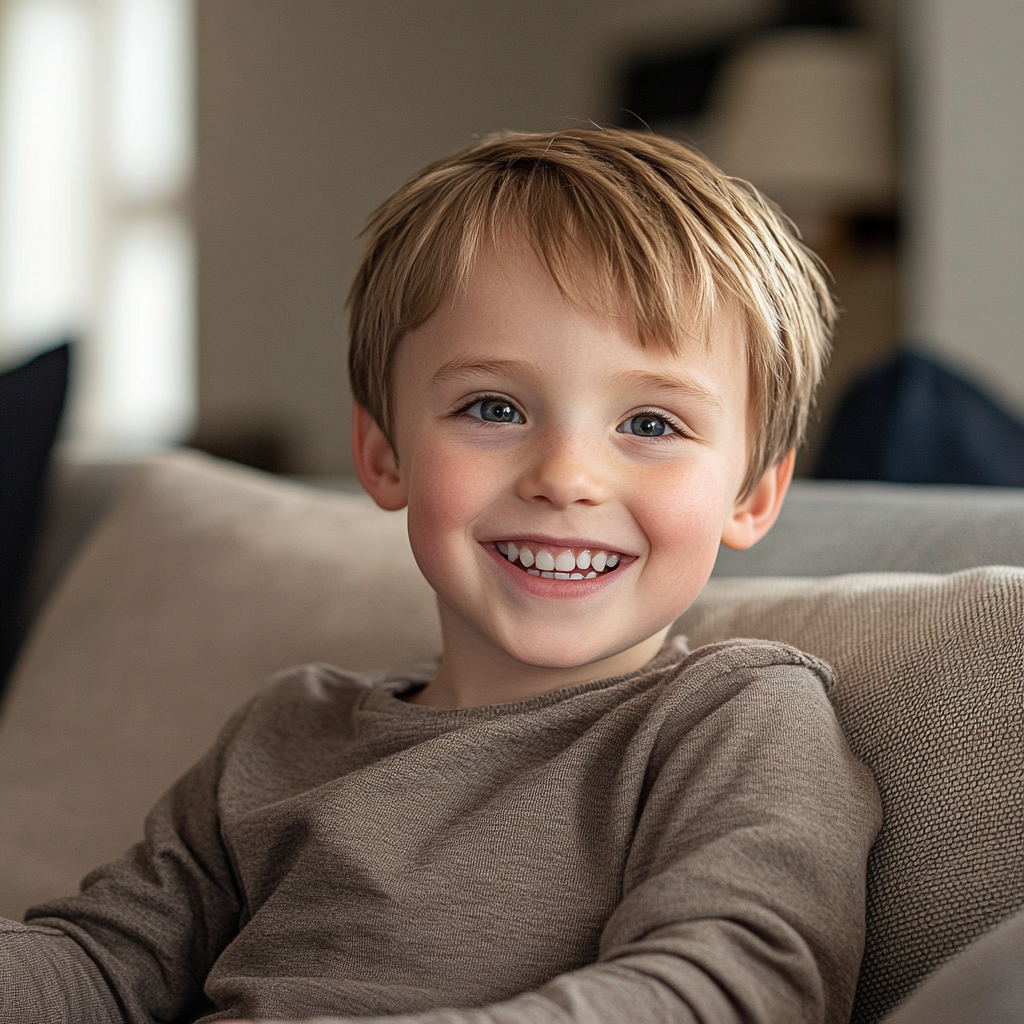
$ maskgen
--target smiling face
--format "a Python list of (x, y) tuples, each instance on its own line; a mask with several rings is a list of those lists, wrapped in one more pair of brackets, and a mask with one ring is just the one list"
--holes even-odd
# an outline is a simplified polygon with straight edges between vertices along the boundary
[(771, 527), (788, 482), (791, 460), (773, 468), (749, 495), (738, 502), (749, 451), (745, 341), (740, 318), (727, 308), (716, 316), (708, 346), (696, 340), (677, 354), (638, 347), (627, 323), (593, 317), (569, 304), (526, 245), (501, 256), (482, 253), (467, 288), (403, 338), (396, 356), (394, 452), (365, 410), (357, 409), (354, 436), (357, 467), (366, 488), (384, 508), (408, 507), (409, 534), (416, 560), (438, 597), (445, 651), (441, 672), (424, 694), (424, 702), (456, 706), (522, 699), (547, 690), (637, 669), (657, 653), (669, 625), (698, 595), (710, 574), (721, 539), (735, 547), (749, 546)]

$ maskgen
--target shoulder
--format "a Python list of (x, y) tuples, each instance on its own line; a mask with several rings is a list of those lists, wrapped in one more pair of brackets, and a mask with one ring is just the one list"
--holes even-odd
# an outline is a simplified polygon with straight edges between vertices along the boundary
[(324, 663), (310, 663), (285, 669), (271, 677), (260, 691), (237, 713), (232, 731), (236, 739), (252, 739), (254, 735), (268, 738), (277, 736), (285, 741), (350, 732), (354, 718), (364, 706), (385, 691), (396, 692), (424, 679), (428, 670), (416, 668), (396, 675), (383, 672), (361, 673), (346, 671)]
[(255, 695), (246, 707), (248, 719), (267, 715), (321, 713), (333, 707), (349, 706), (360, 701), (373, 685), (374, 676), (344, 671), (324, 663), (310, 663), (291, 667), (274, 674)]
[(825, 661), (785, 643), (761, 639), (735, 638), (707, 645), (686, 653), (664, 676), (660, 699), (668, 704), (698, 701), (710, 713), (726, 702), (757, 702), (772, 694), (773, 702), (792, 700), (799, 704), (828, 705), (827, 695), (834, 685), (833, 671)]
[(660, 766), (680, 759), (697, 772), (704, 772), (711, 764), (733, 761), (759, 776), (803, 774), (810, 779), (819, 778), (823, 765), (844, 765), (843, 773), (862, 771), (851, 756), (827, 693), (833, 682), (832, 669), (822, 660), (784, 643), (757, 639), (734, 639), (702, 647), (690, 652), (666, 674), (652, 710), (659, 734), (651, 762)]
[(832, 687), (834, 680), (831, 667), (822, 659), (781, 641), (752, 638), (733, 638), (702, 646), (691, 651), (684, 663), (691, 665), (701, 664), (714, 667), (716, 671), (728, 672), (750, 668), (765, 668), (771, 666), (799, 666), (807, 670), (815, 677), (826, 692)]

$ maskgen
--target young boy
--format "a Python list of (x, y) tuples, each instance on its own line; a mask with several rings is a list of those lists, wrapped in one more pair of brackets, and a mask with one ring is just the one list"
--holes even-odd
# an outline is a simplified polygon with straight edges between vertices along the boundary
[(677, 144), (651, 135), (583, 129), (550, 135), (506, 135), (426, 168), (379, 207), (350, 297), (355, 462), (364, 487), (384, 509), (406, 508), (416, 561), (437, 594), (445, 651), (436, 673), (356, 677), (319, 665), (286, 672), (229, 721), (215, 747), (151, 812), (144, 844), (86, 878), (81, 895), (32, 909), (26, 926), (6, 922), (0, 939), (0, 1018), (6, 1023), (389, 1018), (409, 1024), (846, 1021), (862, 949), (865, 860), (880, 821), (874, 783), (849, 752), (825, 697), (829, 668), (782, 644), (738, 639), (689, 653), (667, 631), (705, 585), (720, 542), (743, 549), (764, 535), (777, 517), (827, 347), (834, 311), (819, 265), (762, 197)]

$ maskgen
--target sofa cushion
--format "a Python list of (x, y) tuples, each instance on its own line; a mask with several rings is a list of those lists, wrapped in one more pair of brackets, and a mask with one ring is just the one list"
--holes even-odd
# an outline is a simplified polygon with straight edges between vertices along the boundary
[(27, 905), (76, 890), (81, 875), (139, 840), (144, 816), (165, 787), (207, 748), (226, 718), (277, 670), (304, 661), (327, 661), (355, 669), (412, 663), (436, 657), (440, 649), (433, 596), (414, 563), (405, 533), (404, 515), (379, 511), (366, 497), (340, 495), (285, 482), (195, 454), (180, 453), (142, 461), (131, 468), (127, 484), (42, 613), (13, 676), (0, 733), (0, 914), (20, 919)]
[(930, 977), (918, 990), (891, 1015), (885, 1018), (884, 1024), (1016, 1024), (1024, 1020), (1024, 913), (1018, 912), (990, 931)]
[(735, 635), (781, 639), (829, 661), (836, 670), (835, 707), (853, 749), (872, 769), (880, 788), (885, 818), (869, 867), (867, 942), (853, 1022), (875, 1021), (894, 1006), (930, 972), (1024, 902), (1024, 620), (1024, 568), (984, 568), (948, 575), (864, 574), (822, 579), (714, 580), (676, 626), (695, 646)]

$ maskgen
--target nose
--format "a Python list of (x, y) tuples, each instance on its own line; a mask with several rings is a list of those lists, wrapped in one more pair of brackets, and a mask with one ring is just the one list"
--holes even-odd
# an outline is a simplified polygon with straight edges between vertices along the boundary
[(546, 502), (556, 509), (565, 509), (577, 503), (596, 505), (608, 499), (609, 474), (598, 445), (588, 444), (579, 432), (547, 432), (536, 440), (530, 451), (518, 481), (518, 495), (525, 500)]

